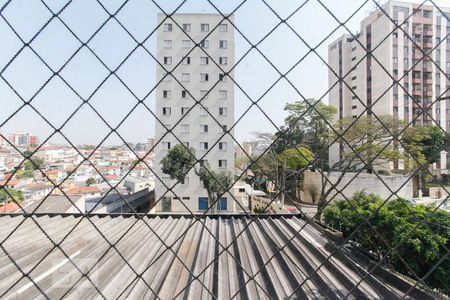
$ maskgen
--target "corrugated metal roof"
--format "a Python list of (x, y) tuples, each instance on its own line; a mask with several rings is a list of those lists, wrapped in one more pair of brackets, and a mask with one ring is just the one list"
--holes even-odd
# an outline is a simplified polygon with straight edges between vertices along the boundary
[[(73, 216), (1, 216), (0, 221), (0, 241), (5, 241), (1, 244), (0, 259), (0, 298), (18, 298), (29, 299), (46, 296), (52, 299), (65, 295), (71, 298), (84, 299), (103, 297), (109, 299), (123, 298), (200, 299), (258, 299), (279, 299), (291, 296), (300, 299), (328, 299), (343, 298), (350, 292), (350, 298), (363, 298), (372, 299), (401, 297), (410, 286), (403, 281), (398, 285), (391, 279), (388, 284), (383, 278), (367, 275), (365, 263), (345, 251), (336, 252), (327, 260), (336, 247), (319, 230), (296, 217), (272, 217), (260, 218), (253, 222), (247, 217), (207, 217), (198, 220), (192, 217), (146, 216), (143, 220), (135, 217), (107, 217), (92, 216), (88, 218)], [(36, 282), (36, 286), (23, 274), (27, 274)], [(44, 229), (45, 235), (36, 223)], [(59, 251), (58, 245), (66, 252)], [(300, 233), (295, 233), (304, 226)]]

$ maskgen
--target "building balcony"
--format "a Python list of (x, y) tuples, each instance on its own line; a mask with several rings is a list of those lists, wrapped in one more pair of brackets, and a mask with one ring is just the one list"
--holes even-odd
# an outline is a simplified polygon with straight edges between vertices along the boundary
[(422, 84), (422, 79), (420, 78), (413, 78), (412, 81), (413, 84)]
[(430, 49), (434, 48), (433, 47), (432, 42), (424, 42), (423, 44), (423, 48)]
[(424, 96), (431, 97), (433, 95), (432, 91), (424, 91)]
[(414, 89), (412, 92), (413, 95), (416, 96), (422, 96), (422, 90), (418, 89)]
[(432, 84), (433, 82), (433, 80), (429, 78), (423, 80), (424, 84)]

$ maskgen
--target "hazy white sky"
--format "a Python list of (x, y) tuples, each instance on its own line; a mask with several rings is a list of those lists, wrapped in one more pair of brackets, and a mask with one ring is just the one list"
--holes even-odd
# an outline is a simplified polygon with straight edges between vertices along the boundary
[[(279, 77), (278, 72), (254, 49), (236, 66), (235, 79), (241, 88), (235, 87), (236, 123), (235, 135), (239, 141), (250, 139), (253, 131), (276, 131), (276, 126), (282, 125), (285, 115), (283, 110), (285, 103), (308, 98), (322, 98), (327, 102), (328, 78), (327, 67), (315, 53), (309, 53), (287, 76), (293, 86), (283, 79), (266, 92)], [(56, 127), (60, 126), (81, 103), (80, 97), (89, 97), (108, 74), (106, 68), (86, 49), (82, 49), (63, 69), (60, 74), (76, 91), (69, 89), (60, 78), (55, 77), (48, 81), (53, 73), (28, 49), (23, 50), (9, 66), (4, 68), (21, 47), (21, 43), (2, 17), (0, 23), (0, 72), (24, 100), (29, 100), (47, 82), (45, 86), (34, 98), (31, 104)], [(235, 13), (235, 24), (240, 31), (235, 33), (236, 61), (240, 60), (251, 46), (247, 39), (258, 47), (280, 72), (285, 73), (308, 53), (308, 47), (283, 23), (259, 44), (260, 40), (280, 22), (277, 16), (260, 0), (246, 0)], [(286, 21), (326, 61), (328, 44), (347, 31), (327, 12), (317, 0), (265, 0), (283, 20), (305, 2), (304, 6)], [(23, 103), (4, 80), (0, 78), (0, 131), (4, 133), (21, 130), (30, 132), (45, 140), (54, 130), (28, 106), (9, 118)], [(55, 19), (29, 44), (53, 70), (59, 69), (81, 44), (60, 21)], [(116, 16), (140, 43), (156, 28), (156, 13), (173, 11), (183, 1), (165, 0), (155, 1), (159, 8), (150, 0), (130, 0)], [(138, 100), (112, 75), (94, 94), (90, 102), (113, 128), (129, 113)], [(116, 21), (110, 20), (88, 43), (109, 68), (115, 69), (136, 45)], [(52, 15), (40, 0), (14, 0), (1, 12), (5, 19), (10, 23), (25, 42), (29, 41)], [(61, 18), (84, 43), (109, 16), (95, 0), (74, 0), (61, 14)], [(138, 97), (144, 97), (155, 85), (156, 62), (142, 49), (137, 49), (118, 70), (117, 74)], [(110, 130), (90, 107), (84, 106), (61, 130), (74, 144), (98, 144)], [(141, 142), (154, 135), (155, 118), (140, 104), (121, 125), (118, 131), (127, 142)], [(374, 1), (348, 0), (322, 0), (323, 4), (331, 10), (340, 21), (346, 20), (361, 6), (360, 10), (347, 23), (348, 28), (356, 33), (360, 22), (375, 6)], [(177, 12), (181, 13), (192, 12), (217, 13), (212, 4), (224, 13), (230, 13), (244, 1), (238, 0), (215, 0), (210, 2), (203, 0), (187, 0)], [(123, 0), (101, 0), (105, 8), (113, 14), (121, 5)], [(44, 0), (55, 13), (69, 1), (55, 0)], [(155, 55), (156, 32), (143, 45)], [(259, 101), (260, 108), (270, 117), (271, 122), (255, 105), (241, 118), (251, 104), (249, 98)], [(154, 110), (154, 95), (150, 94), (145, 101), (150, 109)], [(117, 136), (113, 136), (104, 143), (109, 144), (121, 143)], [(63, 142), (62, 136), (57, 135), (49, 142)], [(438, 5), (446, 5), (448, 0), (434, 1)], [(0, 8), (8, 1), (0, 0)]]

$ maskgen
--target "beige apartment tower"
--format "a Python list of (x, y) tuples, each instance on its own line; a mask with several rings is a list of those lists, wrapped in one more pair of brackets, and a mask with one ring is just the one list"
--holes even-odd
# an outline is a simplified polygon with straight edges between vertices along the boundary
[[(373, 105), (371, 109), (364, 112), (365, 115), (393, 115), (401, 120), (412, 121), (414, 116), (420, 115), (414, 124), (438, 125), (449, 132), (450, 126), (450, 100), (435, 101), (440, 98), (450, 96), (450, 83), (449, 79), (450, 69), (450, 37), (446, 37), (450, 32), (450, 8), (438, 7), (389, 0), (383, 7), (384, 13), (380, 8), (374, 11), (362, 21), (360, 31), (353, 36), (349, 34), (344, 35), (329, 45), (328, 60), (332, 70), (329, 71), (329, 103), (338, 109), (336, 119), (359, 116), (365, 109), (364, 105)], [(335, 143), (330, 149), (330, 166), (338, 161), (344, 148)], [(447, 152), (442, 152), (440, 161), (433, 166), (436, 171), (445, 173), (447, 168)], [(415, 102), (419, 103), (424, 107), (429, 107), (428, 111), (432, 118), (422, 111)], [(430, 55), (431, 59), (424, 55), (421, 50)], [(366, 49), (373, 54), (366, 56)], [(404, 31), (396, 27), (398, 24)], [(402, 169), (401, 162), (398, 167)]]
[[(232, 14), (225, 20), (221, 14), (174, 14), (171, 19), (160, 13), (158, 19), (157, 46), (157, 59), (161, 65), (157, 66), (156, 81), (161, 81), (156, 90), (156, 126), (155, 171), (157, 176), (155, 184), (155, 195), (157, 200), (161, 198), (157, 207), (158, 211), (177, 212), (201, 212), (206, 210), (208, 206), (207, 194), (196, 174), (192, 170), (187, 176), (185, 181), (176, 185), (173, 191), (168, 191), (166, 187), (171, 187), (175, 182), (167, 175), (162, 173), (160, 162), (176, 144), (183, 143), (187, 146), (195, 149), (196, 157), (209, 165), (211, 169), (218, 171), (228, 171), (233, 175), (234, 167), (234, 147), (232, 126), (234, 125), (234, 82), (233, 84), (234, 72), (230, 70), (235, 62), (234, 28), (228, 20), (233, 21)], [(223, 211), (232, 211), (235, 204), (231, 196), (227, 193), (220, 201), (219, 209)]]

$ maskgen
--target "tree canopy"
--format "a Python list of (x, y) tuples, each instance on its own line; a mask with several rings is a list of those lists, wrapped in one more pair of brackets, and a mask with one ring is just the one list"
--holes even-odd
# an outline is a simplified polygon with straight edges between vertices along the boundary
[(183, 144), (178, 144), (170, 149), (167, 155), (163, 158), (161, 162), (162, 168), (162, 172), (170, 176), (171, 180), (176, 180), (180, 182), (184, 181), (185, 178), (190, 169), (193, 167), (196, 161), (194, 154), (195, 150), (192, 148), (187, 149)]
[[(450, 248), (450, 213), (443, 210), (436, 210), (435, 206), (411, 205), (408, 201), (401, 199), (392, 200), (383, 205), (384, 200), (373, 194), (368, 195), (360, 191), (347, 201), (337, 201), (325, 209), (323, 215), (325, 223), (331, 227), (342, 232), (345, 238), (353, 234), (352, 240), (364, 249), (384, 259), (398, 271), (408, 276), (415, 277), (411, 270), (419, 277), (425, 276), (440, 260), (446, 253), (446, 248)], [(425, 280), (428, 285), (450, 295), (450, 259), (443, 260), (437, 267)], [(392, 248), (397, 250), (391, 253)], [(370, 227), (365, 221), (370, 222)]]
[[(11, 189), (7, 189), (8, 193), (3, 189), (1, 189), (0, 192), (0, 202), (2, 203), (6, 203), (13, 202), (13, 198), (16, 202), (21, 203), (24, 199), (24, 197), (22, 192), (17, 190)], [(10, 195), (7, 194), (9, 193)]]

